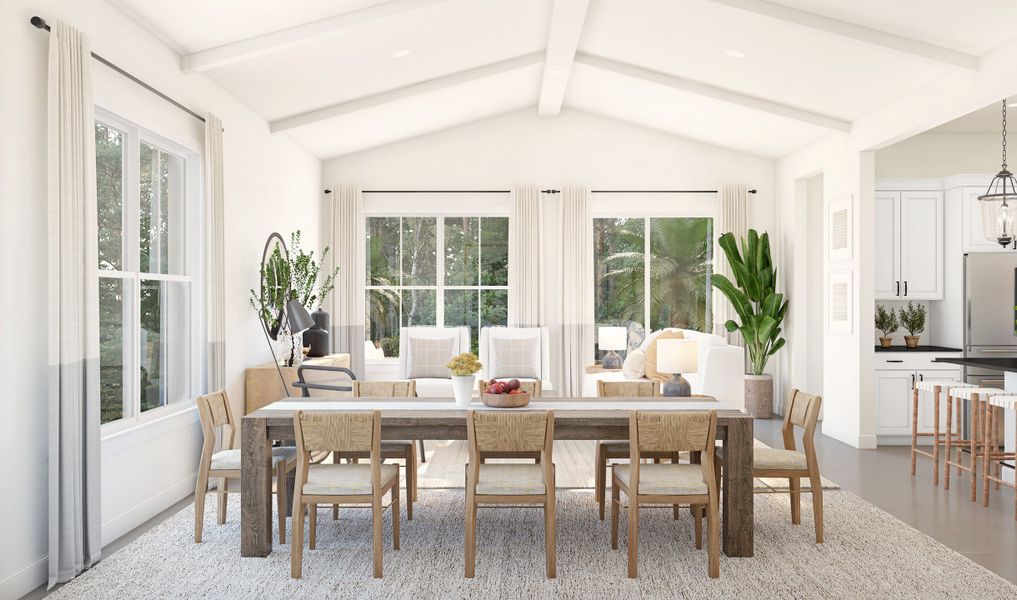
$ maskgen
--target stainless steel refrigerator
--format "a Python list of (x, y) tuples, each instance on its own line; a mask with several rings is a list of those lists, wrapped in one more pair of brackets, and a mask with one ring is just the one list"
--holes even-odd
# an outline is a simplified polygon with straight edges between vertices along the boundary
[[(992, 358), (1017, 357), (1017, 336), (1015, 332), (1017, 297), (1017, 252), (975, 253), (965, 255), (964, 280), (965, 299), (964, 303), (965, 323), (964, 351), (967, 357)], [(988, 387), (1003, 388), (1003, 375), (1001, 371), (969, 367), (965, 371), (965, 381)]]

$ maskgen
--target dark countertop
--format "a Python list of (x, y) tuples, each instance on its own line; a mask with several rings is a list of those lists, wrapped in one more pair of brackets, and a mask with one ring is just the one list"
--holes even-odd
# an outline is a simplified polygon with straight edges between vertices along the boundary
[(884, 348), (877, 344), (875, 347), (876, 352), (902, 352), (911, 353), (934, 352), (962, 352), (962, 349), (931, 345), (920, 345), (915, 348), (908, 348), (902, 345), (895, 345), (888, 348)]
[(938, 362), (954, 364), (965, 366), (978, 367), (999, 370), (1017, 372), (1017, 358), (1007, 358), (1003, 357), (997, 358), (992, 358), (959, 357), (955, 358), (938, 358), (933, 361)]

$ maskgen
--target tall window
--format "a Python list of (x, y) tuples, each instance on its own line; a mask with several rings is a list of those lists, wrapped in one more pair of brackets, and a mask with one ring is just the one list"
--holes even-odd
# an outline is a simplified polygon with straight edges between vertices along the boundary
[(102, 424), (138, 422), (146, 412), (191, 397), (194, 353), (192, 328), (194, 270), (198, 237), (188, 205), (195, 183), (196, 162), (186, 151), (111, 116), (103, 116), (95, 124), (98, 226), (98, 258), (101, 420)]
[(470, 328), (473, 351), (477, 350), (479, 328), (490, 325), (507, 324), (508, 248), (508, 217), (471, 217), (434, 216), (428, 217), (370, 217), (366, 219), (367, 241), (367, 338), (388, 357), (398, 357), (400, 327), (405, 326), (466, 326)]
[(597, 325), (622, 325), (633, 322), (652, 330), (673, 327), (703, 331), (710, 329), (710, 317), (712, 246), (712, 219), (700, 217), (640, 217), (636, 218), (594, 218), (595, 317)]

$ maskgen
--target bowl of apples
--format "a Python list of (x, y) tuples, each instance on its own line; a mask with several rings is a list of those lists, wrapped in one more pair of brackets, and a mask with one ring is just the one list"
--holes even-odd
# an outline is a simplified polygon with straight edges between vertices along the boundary
[(498, 408), (515, 408), (524, 406), (528, 404), (530, 400), (530, 393), (522, 390), (518, 379), (512, 379), (507, 381), (501, 381), (493, 380), (489, 382), (487, 387), (483, 390), (482, 399), (483, 403), (488, 406)]

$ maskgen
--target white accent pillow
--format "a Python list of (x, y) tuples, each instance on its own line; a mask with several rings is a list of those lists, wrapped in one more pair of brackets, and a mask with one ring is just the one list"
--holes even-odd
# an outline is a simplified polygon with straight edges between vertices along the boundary
[(538, 350), (539, 339), (535, 338), (500, 338), (496, 337), (491, 339), (492, 361), (489, 377), (493, 379), (502, 378), (521, 378), (540, 379), (540, 356)]
[(641, 349), (634, 349), (628, 353), (623, 363), (622, 370), (623, 374), (628, 378), (633, 379), (639, 379), (644, 377), (645, 373), (645, 352)]
[(455, 340), (451, 338), (440, 339), (410, 338), (410, 361), (408, 367), (408, 378), (412, 379), (419, 378), (442, 378), (447, 379), (451, 378), (451, 372), (447, 366), (453, 356), (453, 347)]

